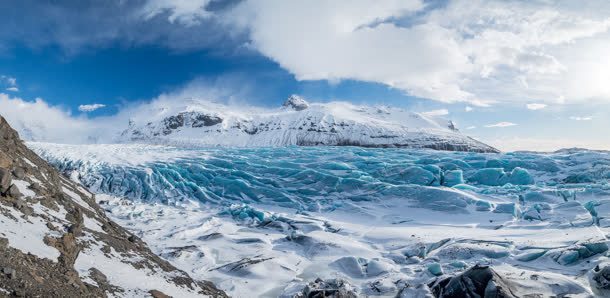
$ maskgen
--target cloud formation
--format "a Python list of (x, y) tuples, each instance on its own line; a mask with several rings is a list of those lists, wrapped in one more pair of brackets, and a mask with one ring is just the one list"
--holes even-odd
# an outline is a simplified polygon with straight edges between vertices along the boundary
[(13, 97), (7, 94), (0, 93), (0, 110), (2, 115), (21, 135), (23, 139), (34, 141), (44, 141), (66, 143), (85, 143), (93, 141), (89, 137), (89, 132), (96, 130), (96, 122), (81, 118), (74, 117), (68, 112), (60, 108), (51, 106), (42, 99), (37, 97), (34, 101), (27, 101), (17, 97)]
[(547, 106), (546, 104), (536, 103), (528, 103), (530, 104), (526, 104), (526, 108), (530, 110), (540, 110), (546, 108)]
[(149, 0), (140, 10), (139, 12), (143, 18), (148, 20), (156, 16), (166, 13), (168, 14), (167, 18), (170, 23), (178, 22), (188, 26), (192, 26), (200, 24), (203, 18), (209, 17), (213, 14), (205, 9), (206, 7), (212, 0), (189, 0), (185, 1), (165, 0)]
[(420, 113), (426, 116), (444, 116), (449, 114), (449, 111), (446, 109), (437, 109), (439, 110), (434, 110)]
[(2, 85), (6, 86), (6, 89), (5, 90), (13, 92), (18, 92), (19, 90), (17, 84), (17, 79), (13, 77), (5, 75), (0, 75), (0, 86)]
[(569, 117), (571, 120), (580, 121), (590, 121), (594, 118), (591, 116), (571, 116)]
[(216, 18), (222, 11), (231, 7), (232, 3), (212, 5), (208, 2), (233, 2), (231, 1), (184, 0), (180, 1), (156, 0), (109, 1), (49, 1), (23, 0), (14, 2), (0, 1), (0, 17), (3, 21), (0, 31), (0, 53), (7, 51), (16, 45), (24, 45), (31, 48), (54, 47), (61, 48), (69, 56), (114, 46), (133, 47), (150, 45), (162, 47), (177, 51), (189, 51), (213, 48), (217, 50), (230, 50), (241, 43), (240, 37), (230, 33)]
[[(89, 118), (87, 114), (72, 115), (68, 109), (48, 104), (43, 98), (37, 98), (32, 101), (0, 92), (0, 113), (21, 135), (23, 139), (30, 141), (50, 142), (72, 144), (101, 143), (111, 143), (116, 142), (120, 131), (127, 128), (131, 119), (141, 124), (157, 118), (167, 117), (170, 108), (184, 110), (196, 100), (221, 103), (233, 106), (235, 111), (242, 109), (254, 109), (244, 99), (249, 98), (249, 86), (236, 77), (228, 77), (216, 80), (196, 79), (176, 90), (161, 94), (147, 101), (126, 103), (118, 108), (118, 112), (114, 115)], [(89, 112), (104, 106), (100, 104), (80, 105), (79, 110)]]
[(510, 122), (499, 122), (497, 123), (485, 125), (486, 128), (503, 128), (507, 127), (516, 126), (517, 124)]
[[(413, 0), (311, 0), (307, 1), (241, 0), (208, 0), (174, 1), (165, 0), (48, 2), (25, 0), (14, 3), (0, 3), (0, 16), (6, 25), (0, 28), (0, 50), (20, 42), (32, 47), (58, 45), (70, 52), (118, 44), (126, 46), (157, 45), (181, 51), (212, 49), (226, 55), (255, 51), (272, 60), (299, 80), (354, 80), (384, 84), (414, 96), (445, 102), (467, 102), (471, 105), (484, 106), (500, 102), (525, 102), (533, 100), (541, 104), (587, 101), (607, 101), (610, 97), (610, 32), (609, 1), (591, 0), (577, 5), (573, 1), (473, 0), (435, 1)], [(16, 15), (16, 10), (28, 12)]]
[(91, 112), (97, 110), (106, 106), (107, 105), (95, 103), (97, 104), (94, 104), (80, 105), (78, 108), (79, 111), (84, 112)]
[(543, 1), (455, 0), (437, 8), (422, 1), (355, 1), (347, 5), (341, 1), (247, 1), (242, 2), (227, 20), (249, 32), (251, 46), (278, 63), (301, 80), (336, 80), (350, 79), (382, 83), (416, 96), (447, 102), (465, 101), (477, 105), (484, 105), (498, 101), (515, 101), (519, 98), (536, 98), (542, 101), (552, 102), (563, 95), (568, 100), (581, 100), (610, 95), (610, 90), (595, 82), (590, 82), (587, 91), (580, 91), (571, 84), (567, 84), (572, 78), (567, 69), (596, 68), (600, 65), (583, 65), (590, 60), (582, 49), (583, 44), (596, 40), (601, 48), (610, 48), (605, 35), (610, 27), (610, 18), (598, 11), (600, 7), (610, 8), (610, 3), (590, 0), (589, 5), (575, 6), (566, 0), (553, 4)]

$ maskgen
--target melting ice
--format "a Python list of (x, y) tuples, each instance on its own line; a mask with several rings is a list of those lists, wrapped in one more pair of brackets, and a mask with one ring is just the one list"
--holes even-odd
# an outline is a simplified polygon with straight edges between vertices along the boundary
[(527, 152), (492, 154), (395, 149), (368, 149), (352, 147), (213, 148), (197, 149), (131, 145), (99, 145), (79, 146), (30, 143), (30, 147), (65, 173), (99, 194), (98, 199), (115, 219), (137, 233), (161, 255), (193, 275), (212, 280), (233, 296), (293, 296), (314, 280), (340, 281), (361, 295), (393, 296), (398, 295), (432, 295), (427, 285), (445, 277), (457, 274), (476, 264), (490, 265), (513, 285), (518, 294), (567, 295), (586, 297), (606, 294), (592, 279), (597, 265), (603, 267), (609, 261), (606, 235), (610, 230), (610, 155), (606, 152), (567, 150), (544, 154)]

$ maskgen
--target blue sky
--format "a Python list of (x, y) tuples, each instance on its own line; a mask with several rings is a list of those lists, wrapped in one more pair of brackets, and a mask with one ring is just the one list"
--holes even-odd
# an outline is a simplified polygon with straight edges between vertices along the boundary
[(20, 78), (18, 96), (25, 98), (41, 97), (50, 104), (62, 106), (75, 114), (84, 113), (78, 110), (79, 105), (98, 103), (107, 106), (87, 114), (94, 116), (114, 114), (124, 103), (132, 101), (143, 101), (153, 98), (161, 93), (178, 89), (192, 80), (207, 80), (238, 84), (243, 82), (255, 86), (246, 96), (253, 105), (278, 106), (291, 94), (299, 94), (317, 101), (328, 101), (338, 99), (365, 104), (382, 104), (406, 107), (424, 104), (430, 100), (415, 97), (382, 84), (352, 80), (333, 82), (323, 80), (297, 81), (294, 76), (266, 57), (252, 53), (243, 54), (238, 56), (225, 56), (205, 50), (177, 52), (162, 47), (146, 45), (128, 48), (118, 46), (77, 54), (67, 54), (61, 48), (53, 47), (38, 49), (32, 49), (25, 46), (18, 46), (10, 50), (10, 54), (0, 56), (4, 72), (16, 78)]
[[(550, 149), (570, 146), (610, 148), (610, 140), (604, 136), (610, 99), (610, 60), (605, 53), (609, 50), (610, 6), (604, 1), (587, 1), (577, 7), (568, 1), (430, 1), (416, 0), (394, 1), (247, 1), (195, 0), (191, 1), (138, 0), (134, 1), (22, 1), (18, 3), (0, 3), (0, 88), (7, 99), (4, 104), (17, 104), (16, 100), (30, 103), (39, 98), (52, 109), (59, 109), (71, 117), (94, 119), (115, 114), (126, 105), (152, 100), (160, 94), (171, 92), (196, 84), (223, 89), (224, 93), (253, 105), (278, 107), (289, 94), (299, 94), (313, 101), (347, 100), (356, 103), (400, 106), (419, 112), (433, 111), (455, 121), (464, 132), (505, 149)], [(80, 105), (94, 105), (100, 108), (79, 110)]]

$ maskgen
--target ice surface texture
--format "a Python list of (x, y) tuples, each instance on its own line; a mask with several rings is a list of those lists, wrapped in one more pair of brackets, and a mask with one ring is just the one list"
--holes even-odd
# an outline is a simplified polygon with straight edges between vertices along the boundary
[[(395, 149), (367, 149), (355, 147), (305, 147), (180, 149), (171, 147), (127, 145), (118, 152), (116, 147), (106, 148), (102, 145), (54, 145), (30, 142), (31, 147), (58, 168), (81, 182), (94, 191), (142, 201), (155, 201), (170, 203), (193, 199), (208, 203), (228, 206), (235, 203), (262, 203), (309, 211), (332, 210), (346, 203), (362, 201), (382, 201), (394, 198), (402, 199), (406, 205), (444, 211), (467, 212), (471, 205), (478, 210), (517, 214), (520, 205), (547, 202), (573, 201), (578, 191), (588, 195), (595, 193), (606, 194), (604, 170), (610, 159), (605, 153), (562, 152), (551, 154), (520, 153), (492, 154)], [(566, 180), (573, 181), (573, 170), (599, 180), (596, 186), (570, 188)], [(536, 214), (546, 211), (543, 205), (532, 206), (527, 214), (532, 219), (537, 219)], [(586, 204), (588, 211), (595, 212), (597, 206), (605, 206), (603, 201)], [(493, 197), (505, 198), (510, 194), (510, 200), (497, 200)]]
[[(347, 147), (302, 147), (182, 149), (158, 146), (121, 145), (75, 146), (29, 143), (30, 147), (64, 172), (96, 192), (131, 199), (129, 203), (120, 200), (102, 204), (118, 221), (133, 228), (162, 255), (185, 270), (217, 282), (221, 288), (236, 296), (252, 293), (270, 296), (305, 286), (320, 277), (325, 280), (339, 276), (357, 289), (359, 294), (386, 295), (424, 293), (430, 280), (455, 276), (478, 264), (489, 265), (513, 285), (517, 295), (592, 297), (592, 289), (582, 272), (592, 272), (596, 264), (608, 261), (607, 233), (610, 226), (610, 188), (608, 184), (610, 157), (607, 152), (568, 150), (545, 154), (524, 152), (497, 154)], [(203, 207), (188, 211), (171, 206), (194, 201), (203, 203)], [(298, 278), (305, 278), (301, 283), (291, 284)], [(266, 292), (254, 292), (259, 287)]]

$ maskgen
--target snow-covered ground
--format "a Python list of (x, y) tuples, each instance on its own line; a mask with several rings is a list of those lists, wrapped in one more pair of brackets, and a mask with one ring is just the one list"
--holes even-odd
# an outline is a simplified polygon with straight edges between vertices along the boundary
[[(581, 150), (565, 150), (553, 153), (521, 153), (492, 154), (394, 149), (366, 149), (354, 147), (297, 147), (180, 149), (172, 147), (129, 145), (60, 145), (29, 143), (30, 148), (68, 175), (98, 194), (96, 199), (112, 218), (138, 235), (158, 254), (195, 277), (213, 281), (233, 297), (290, 297), (316, 278), (345, 280), (362, 295), (396, 296), (399, 292), (406, 297), (430, 294), (425, 285), (479, 263), (490, 265), (511, 284), (516, 295), (591, 297), (605, 295), (591, 279), (595, 267), (609, 264), (607, 235), (610, 230), (610, 153)], [(117, 162), (117, 151), (120, 158), (131, 162)]]

